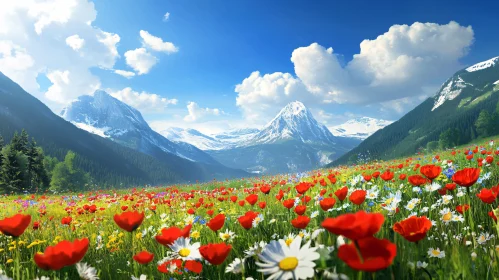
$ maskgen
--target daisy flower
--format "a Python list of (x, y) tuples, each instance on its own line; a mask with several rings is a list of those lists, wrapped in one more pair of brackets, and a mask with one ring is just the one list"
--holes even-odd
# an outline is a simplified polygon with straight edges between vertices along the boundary
[(429, 265), (425, 262), (417, 261), (416, 265), (418, 269), (419, 268), (425, 268)]
[(252, 227), (257, 227), (259, 223), (263, 221), (264, 220), (264, 216), (261, 214), (260, 214), (253, 220), (252, 225)]
[(77, 263), (76, 265), (77, 271), (80, 277), (80, 279), (85, 280), (96, 280), (100, 278), (97, 275), (97, 270), (94, 268), (90, 266), (89, 266), (85, 263)]
[(240, 274), (244, 269), (244, 261), (238, 258), (235, 258), (232, 263), (227, 266), (225, 272), (227, 273)]
[(481, 245), (485, 244), (487, 241), (495, 237), (493, 236), (495, 235), (491, 235), (488, 233), (481, 233), (477, 238), (477, 243)]
[(182, 261), (190, 260), (194, 260), (201, 259), (201, 256), (199, 252), (200, 243), (199, 242), (192, 244), (190, 244), (190, 238), (179, 237), (172, 245), (169, 246), (172, 251), (173, 251), (177, 258), (184, 260)]
[(250, 257), (255, 256), (261, 253), (267, 244), (266, 242), (262, 241), (258, 242), (257, 242), (247, 250), (244, 251), (246, 257), (244, 258), (248, 258)]
[(284, 280), (291, 279), (305, 279), (313, 277), (315, 272), (314, 268), (315, 266), (314, 260), (319, 259), (320, 255), (316, 252), (317, 248), (314, 247), (310, 248), (310, 242), (307, 242), (302, 248), (301, 245), (302, 238), (298, 237), (288, 247), (284, 240), (272, 241), (267, 245), (262, 253), (258, 256), (260, 261), (255, 263), (261, 268), (257, 270), (265, 275), (271, 275), (266, 279), (280, 279)]
[(378, 191), (377, 188), (378, 187), (374, 187), (368, 190), (367, 191), (366, 195), (366, 199), (374, 199), (378, 198), (379, 189)]
[(441, 220), (445, 223), (450, 223), (448, 222), (452, 221), (453, 215), (454, 217), (452, 210), (451, 212), (449, 208), (444, 208), (439, 212), (442, 217)]
[(234, 232), (233, 232), (228, 229), (227, 228), (225, 232), (220, 232), (219, 234), (220, 238), (224, 241), (229, 241), (229, 242), (233, 241), (233, 240), (236, 236)]
[(428, 253), (429, 257), (444, 258), (445, 256), (445, 252), (440, 250), (439, 248), (433, 249), (435, 248), (429, 248)]

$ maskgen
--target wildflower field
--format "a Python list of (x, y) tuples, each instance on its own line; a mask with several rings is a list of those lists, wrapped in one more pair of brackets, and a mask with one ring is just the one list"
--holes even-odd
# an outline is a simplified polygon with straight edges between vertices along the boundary
[(403, 159), (294, 174), (183, 186), (175, 186), (65, 194), (5, 195), (0, 198), (0, 279), (310, 279), (499, 279), (499, 245), (496, 221), (499, 190), (499, 145), (490, 139), (477, 144), (432, 154), (418, 155)]

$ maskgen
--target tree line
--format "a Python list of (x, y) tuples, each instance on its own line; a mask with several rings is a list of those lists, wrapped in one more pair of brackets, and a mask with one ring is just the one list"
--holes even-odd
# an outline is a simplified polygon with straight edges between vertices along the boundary
[(73, 151), (68, 151), (63, 161), (59, 161), (57, 158), (45, 155), (43, 149), (38, 146), (34, 138), (29, 139), (28, 133), (24, 130), (19, 134), (15, 132), (9, 143), (5, 143), (1, 134), (0, 137), (0, 193), (43, 193), (47, 191), (79, 190), (86, 189), (93, 181), (90, 175), (75, 167), (75, 161), (76, 155)]

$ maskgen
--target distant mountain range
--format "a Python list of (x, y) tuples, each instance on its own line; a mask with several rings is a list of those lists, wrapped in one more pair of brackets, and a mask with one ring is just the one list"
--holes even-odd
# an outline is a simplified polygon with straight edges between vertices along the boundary
[(377, 131), (394, 122), (392, 121), (384, 120), (367, 117), (360, 117), (348, 121), (340, 125), (330, 127), (331, 132), (336, 136), (355, 138), (362, 140), (366, 139), (368, 137)]
[(499, 56), (468, 67), (457, 72), (441, 85), (435, 96), (426, 100), (397, 121), (376, 132), (365, 140), (357, 147), (353, 149), (330, 165), (336, 165), (356, 162), (358, 157), (374, 159), (386, 159), (413, 154), (420, 148), (425, 147), (429, 141), (437, 141), (441, 133), (450, 128), (454, 128), (460, 131), (459, 143), (468, 143), (477, 137), (477, 132), (474, 125), (480, 112), (484, 110), (493, 112), (499, 104)]

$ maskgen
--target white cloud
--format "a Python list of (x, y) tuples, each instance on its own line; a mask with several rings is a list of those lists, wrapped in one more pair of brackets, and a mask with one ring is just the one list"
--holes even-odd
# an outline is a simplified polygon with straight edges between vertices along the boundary
[(114, 74), (115, 73), (122, 76), (126, 78), (130, 78), (135, 76), (135, 73), (130, 71), (121, 70), (117, 69), (118, 70), (114, 70)]
[(131, 50), (125, 52), (126, 63), (136, 71), (140, 74), (138, 75), (147, 74), (150, 70), (158, 61), (158, 59), (144, 48), (137, 48), (139, 49)]
[(443, 25), (432, 23), (416, 23), (409, 25), (394, 25), (385, 33), (372, 40), (364, 40), (360, 45), (360, 53), (344, 66), (341, 65), (332, 48), (326, 48), (316, 43), (295, 49), (291, 55), (296, 77), (288, 73), (275, 73), (262, 75), (258, 72), (254, 72), (240, 84), (236, 86), (237, 104), (248, 120), (261, 121), (270, 117), (286, 103), (295, 99), (306, 101), (308, 106), (325, 109), (332, 104), (356, 104), (356, 106), (364, 106), (370, 104), (379, 104), (383, 106), (392, 106), (400, 114), (406, 112), (414, 103), (435, 93), (441, 83), (462, 66), (458, 60), (466, 55), (474, 39), (472, 27), (464, 27), (455, 22)]
[(187, 109), (189, 114), (184, 117), (184, 121), (190, 122), (194, 122), (202, 120), (210, 116), (218, 116), (225, 113), (219, 109), (215, 108), (214, 109), (208, 108), (201, 108), (197, 103), (193, 102), (188, 102)]
[(72, 48), (73, 50), (77, 51), (83, 47), (84, 43), (85, 40), (79, 37), (80, 36), (76, 34), (66, 38), (66, 44)]
[(160, 38), (152, 35), (146, 31), (142, 30), (140, 30), (140, 35), (143, 40), (143, 42), (144, 46), (151, 49), (155, 51), (170, 53), (173, 53), (178, 52), (178, 49), (173, 43), (169, 42), (165, 42)]
[(163, 18), (163, 21), (168, 21), (170, 17), (170, 13), (168, 12), (166, 12)]
[[(86, 0), (27, 0), (25, 1), (0, 1), (0, 41), (3, 47), (0, 56), (0, 70), (19, 84), (26, 90), (46, 103), (56, 112), (66, 103), (83, 94), (91, 94), (100, 84), (100, 80), (89, 71), (95, 67), (111, 69), (119, 55), (116, 49), (116, 44), (120, 41), (120, 37), (116, 34), (103, 31), (92, 24), (97, 14), (93, 3)], [(39, 75), (45, 75), (53, 83), (46, 92), (41, 92), (37, 80)]]
[(133, 90), (129, 87), (123, 88), (125, 89), (115, 91), (107, 89), (110, 95), (127, 104), (137, 109), (145, 114), (159, 112), (163, 112), (166, 107), (170, 105), (176, 105), (178, 101), (177, 99), (170, 99), (160, 96), (156, 94), (148, 93), (143, 91), (139, 92)]

